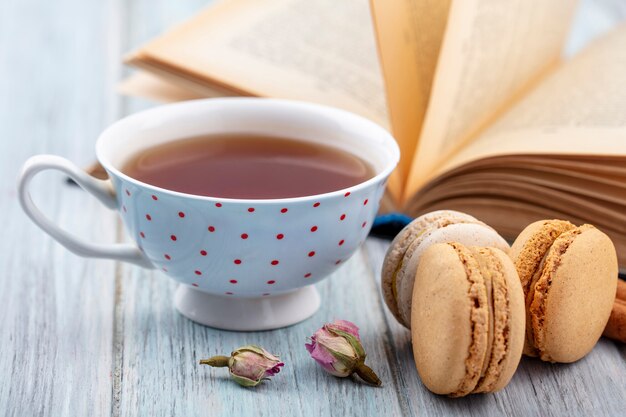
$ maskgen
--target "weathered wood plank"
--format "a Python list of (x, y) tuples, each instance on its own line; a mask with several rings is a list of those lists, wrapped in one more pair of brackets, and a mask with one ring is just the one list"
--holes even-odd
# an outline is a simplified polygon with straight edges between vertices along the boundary
[[(115, 69), (119, 47), (105, 34), (118, 31), (116, 2), (89, 2), (70, 0), (55, 2), (26, 0), (17, 2), (3, 2), (0, 12), (0, 205), (2, 232), (0, 244), (0, 415), (19, 416), (105, 415), (111, 412), (111, 341), (114, 298), (114, 264), (106, 261), (84, 260), (68, 252), (33, 225), (21, 211), (17, 201), (15, 182), (20, 165), (31, 155), (41, 153), (56, 153), (78, 162), (89, 161), (93, 156), (93, 145), (100, 130), (119, 116), (112, 88), (117, 77)], [(35, 180), (34, 198), (51, 218), (88, 239), (106, 242), (115, 241), (117, 224), (114, 215), (78, 189), (68, 186), (61, 175), (43, 175)]]
[[(158, 272), (147, 272), (133, 267), (125, 268), (122, 294), (124, 336), (122, 374), (122, 389), (120, 393), (120, 415), (207, 415), (248, 415), (252, 412), (262, 416), (289, 415), (308, 416), (331, 415), (400, 415), (402, 411), (397, 399), (386, 352), (385, 339), (380, 337), (385, 328), (374, 279), (363, 256), (360, 252), (334, 275), (319, 285), (323, 300), (322, 308), (314, 317), (298, 325), (276, 331), (243, 333), (220, 331), (198, 325), (186, 319), (176, 312), (171, 303), (175, 284)], [(363, 342), (369, 354), (368, 361), (386, 383), (383, 388), (373, 388), (358, 382), (337, 379), (323, 372), (309, 356), (304, 347), (305, 340), (323, 323), (336, 318), (352, 320), (360, 325)], [(251, 390), (242, 388), (228, 379), (226, 370), (197, 366), (198, 359), (218, 354), (227, 354), (235, 348), (248, 343), (260, 344), (273, 352), (280, 354), (286, 365), (282, 372), (270, 382)]]
[[(400, 394), (404, 395), (411, 415), (418, 415), (421, 409), (427, 415), (487, 416), (508, 415), (574, 416), (605, 415), (610, 416), (623, 415), (626, 402), (626, 346), (603, 338), (590, 354), (582, 360), (572, 364), (548, 364), (536, 359), (524, 357), (510, 384), (499, 393), (466, 397), (459, 399), (451, 399), (431, 394), (421, 383), (415, 367), (410, 344), (410, 332), (398, 323), (385, 307), (385, 317), (390, 329), (387, 335), (393, 352)], [(371, 237), (366, 243), (367, 257), (373, 270), (380, 271), (389, 242)]]

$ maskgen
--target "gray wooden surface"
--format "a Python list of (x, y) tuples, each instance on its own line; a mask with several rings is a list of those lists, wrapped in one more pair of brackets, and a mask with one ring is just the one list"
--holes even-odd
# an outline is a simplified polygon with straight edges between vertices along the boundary
[[(387, 243), (373, 238), (339, 272), (319, 285), (324, 305), (314, 317), (298, 325), (272, 332), (238, 333), (213, 330), (184, 319), (173, 308), (171, 301), (175, 285), (159, 273), (108, 261), (84, 260), (66, 251), (29, 222), (18, 206), (14, 182), (21, 164), (29, 155), (54, 152), (82, 164), (92, 160), (94, 139), (104, 127), (124, 115), (151, 105), (143, 101), (116, 96), (113, 86), (126, 71), (119, 65), (122, 54), (200, 9), (205, 1), (122, 0), (0, 0), (0, 416), (202, 416), (451, 415), (626, 415), (626, 347), (603, 339), (588, 357), (572, 365), (551, 365), (525, 358), (510, 385), (501, 393), (454, 400), (433, 395), (422, 387), (414, 367), (408, 334), (384, 308), (378, 289), (379, 270)], [(321, 323), (340, 317), (358, 323), (371, 364), (385, 383), (380, 389), (328, 376), (310, 360), (302, 344)], [(64, 226), (95, 241), (125, 240), (116, 217), (78, 189), (66, 186), (59, 175), (36, 179), (34, 196), (45, 212)], [(245, 343), (258, 343), (281, 355), (287, 365), (275, 379), (253, 390), (241, 388), (227, 379), (226, 373), (196, 365), (200, 358), (226, 352)], [(584, 1), (568, 51), (578, 50), (590, 37), (605, 30), (626, 14), (625, 1)]]

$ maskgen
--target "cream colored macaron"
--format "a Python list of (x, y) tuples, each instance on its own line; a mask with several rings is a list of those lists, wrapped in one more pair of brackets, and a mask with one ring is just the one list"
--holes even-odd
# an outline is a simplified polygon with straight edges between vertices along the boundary
[(473, 393), (492, 392), (500, 390), (508, 384), (520, 361), (524, 342), (525, 324), (524, 297), (516, 270), (508, 255), (496, 248), (468, 247), (459, 243), (434, 244), (424, 252), (416, 273), (414, 286), (411, 325), (413, 352), (417, 369), (423, 383), (431, 392), (457, 397)]
[(518, 237), (512, 246), (510, 254), (517, 269), (525, 296), (527, 315), (526, 341), (524, 353), (530, 356), (539, 356), (543, 361), (558, 362), (573, 362), (583, 357), (592, 350), (600, 337), (609, 318), (616, 294), (618, 271), (618, 264), (615, 248), (609, 237), (592, 225), (576, 226), (564, 220), (542, 220), (529, 225)]
[(408, 225), (398, 234), (389, 247), (383, 263), (381, 279), (381, 288), (385, 302), (396, 319), (406, 327), (410, 329), (413, 287), (416, 271), (422, 255), (427, 248), (436, 243), (457, 242), (467, 245), (495, 247), (507, 252), (510, 246), (496, 231), (484, 223), (467, 214), (449, 210), (441, 210), (422, 215)]

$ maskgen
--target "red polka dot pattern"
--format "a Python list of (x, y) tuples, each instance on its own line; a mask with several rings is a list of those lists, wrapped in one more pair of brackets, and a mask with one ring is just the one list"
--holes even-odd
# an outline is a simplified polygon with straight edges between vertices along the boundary
[[(159, 268), (186, 284), (220, 294), (240, 296), (252, 296), (271, 295), (262, 288), (272, 285), (279, 292), (286, 291), (310, 283), (317, 282), (342, 263), (366, 237), (366, 226), (374, 217), (377, 204), (369, 204), (369, 200), (379, 197), (383, 191), (378, 185), (374, 191), (378, 194), (347, 191), (337, 197), (297, 202), (289, 206), (262, 205), (270, 209), (258, 212), (255, 206), (218, 202), (194, 201), (181, 203), (180, 199), (172, 198), (166, 193), (155, 195), (150, 192), (122, 185), (118, 190), (120, 212), (131, 214), (122, 216), (123, 221), (140, 243), (139, 247)], [(203, 277), (202, 281), (194, 282), (192, 277)]]

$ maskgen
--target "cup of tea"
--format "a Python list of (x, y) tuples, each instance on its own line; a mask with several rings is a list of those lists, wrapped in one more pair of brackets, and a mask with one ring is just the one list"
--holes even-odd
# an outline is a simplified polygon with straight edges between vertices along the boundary
[[(320, 306), (319, 295), (312, 284), (323, 279), (342, 265), (366, 238), (384, 192), (386, 180), (399, 161), (399, 149), (394, 139), (385, 129), (362, 117), (334, 108), (286, 100), (247, 98), (197, 100), (161, 106), (137, 113), (116, 122), (101, 134), (96, 143), (97, 159), (107, 172), (110, 180), (95, 179), (62, 157), (49, 155), (34, 156), (25, 163), (18, 185), (20, 203), (28, 216), (43, 230), (72, 252), (85, 257), (108, 258), (132, 263), (147, 268), (156, 268), (180, 283), (173, 300), (178, 310), (190, 319), (212, 327), (233, 330), (264, 330), (290, 325), (310, 317)], [(50, 169), (63, 172), (110, 209), (117, 210), (134, 244), (98, 244), (68, 233), (45, 217), (34, 204), (29, 193), (29, 184), (37, 173)]]

